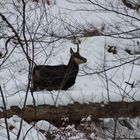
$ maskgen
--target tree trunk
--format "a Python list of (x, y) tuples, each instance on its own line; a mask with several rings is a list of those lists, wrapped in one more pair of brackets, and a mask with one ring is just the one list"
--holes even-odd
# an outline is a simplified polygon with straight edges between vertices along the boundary
[[(51, 122), (59, 122), (62, 118), (67, 117), (72, 121), (80, 121), (82, 118), (87, 117), (88, 117), (90, 114), (93, 119), (100, 118), (107, 118), (112, 117), (110, 118), (123, 117), (133, 117), (140, 116), (140, 101), (136, 101), (138, 102), (110, 102), (107, 104), (102, 103), (98, 103), (80, 104), (75, 102), (74, 104), (70, 104), (66, 106), (58, 106), (58, 107), (50, 105), (41, 105), (34, 107), (31, 105), (26, 106), (25, 108), (21, 109), (17, 106), (13, 106), (9, 109), (7, 111), (7, 116), (10, 117), (13, 115), (17, 115), (23, 119), (28, 122), (42, 120), (47, 120)], [(2, 111), (0, 111), (0, 118), (3, 118), (4, 116), (4, 115)]]

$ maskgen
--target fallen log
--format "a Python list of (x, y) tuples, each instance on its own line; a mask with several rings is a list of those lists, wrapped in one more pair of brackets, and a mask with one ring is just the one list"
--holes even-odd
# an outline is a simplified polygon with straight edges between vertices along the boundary
[[(140, 101), (135, 101), (137, 102), (110, 102), (106, 104), (104, 103), (94, 103), (82, 104), (75, 102), (74, 104), (70, 104), (66, 106), (58, 106), (58, 107), (50, 105), (40, 105), (35, 107), (31, 105), (27, 105), (26, 107), (21, 109), (17, 106), (13, 106), (9, 109), (7, 111), (7, 116), (10, 117), (14, 115), (17, 115), (23, 119), (28, 122), (42, 120), (48, 120), (53, 122), (57, 122), (61, 120), (62, 118), (67, 117), (72, 121), (79, 121), (83, 118), (87, 117), (87, 116), (91, 115), (92, 119), (101, 118), (106, 118), (129, 117), (135, 117), (140, 116)], [(0, 112), (0, 118), (3, 118), (4, 116), (3, 112), (1, 110)]]

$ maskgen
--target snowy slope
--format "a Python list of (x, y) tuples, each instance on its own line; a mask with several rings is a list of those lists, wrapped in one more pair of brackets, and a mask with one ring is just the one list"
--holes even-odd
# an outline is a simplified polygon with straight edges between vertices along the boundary
[[(66, 91), (54, 91), (50, 92), (45, 90), (33, 93), (37, 105), (42, 104), (58, 104), (65, 105), (77, 101), (81, 103), (108, 101), (131, 101), (140, 100), (139, 89), (140, 87), (139, 58), (133, 63), (126, 63), (140, 56), (139, 54), (133, 55), (128, 54), (125, 50), (129, 48), (132, 52), (140, 50), (140, 45), (137, 43), (140, 39), (133, 39), (113, 38), (106, 36), (99, 36), (97, 37), (80, 37), (81, 42), (80, 47), (80, 51), (81, 55), (87, 58), (87, 63), (80, 65), (80, 69), (76, 81), (75, 85)], [(55, 42), (56, 38), (44, 37), (43, 40), (45, 42), (40, 42), (41, 33), (45, 32), (48, 36), (53, 33), (62, 36), (69, 35), (71, 30), (76, 32), (80, 31), (72, 26), (75, 25), (81, 29), (89, 29), (88, 25), (99, 28), (106, 24), (105, 29), (105, 33), (112, 32), (112, 33), (126, 31), (135, 28), (128, 22), (123, 22), (127, 19), (114, 13), (105, 11), (100, 11), (100, 7), (82, 3), (81, 2), (76, 5), (65, 0), (58, 0), (55, 4), (50, 6), (40, 3), (33, 2), (28, 2), (26, 9), (27, 11), (27, 25), (32, 35), (30, 37), (28, 31), (26, 37), (29, 39), (36, 39), (40, 41), (29, 43), (29, 54), (31, 58), (33, 45), (35, 50), (35, 63), (38, 64), (55, 65), (68, 63), (70, 56), (70, 48), (76, 49), (76, 45), (69, 39), (64, 38)], [(85, 140), (87, 134), (92, 139), (104, 140), (105, 139), (111, 140), (114, 134), (114, 126), (116, 126), (116, 135), (120, 138), (131, 138), (135, 139), (140, 137), (139, 127), (140, 123), (139, 118), (127, 120), (132, 127), (125, 126), (123, 121), (121, 120), (116, 125), (114, 120), (112, 119), (103, 119), (100, 123), (96, 122), (88, 122), (81, 125), (82, 129), (76, 129), (74, 125), (62, 128), (58, 128), (43, 120), (40, 121), (34, 126), (23, 121), (22, 129), (20, 137), (21, 140), (25, 137), (25, 140), (33, 139), (38, 140), (46, 140), (45, 136), (47, 132), (51, 133), (57, 139), (65, 140), (66, 138), (70, 140), (78, 139)], [(12, 40), (8, 45), (8, 59), (0, 59), (0, 84), (3, 90), (7, 107), (17, 105), (21, 107), (23, 106), (25, 99), (28, 81), (28, 68), (29, 66), (25, 55), (19, 45), (15, 46)], [(20, 12), (22, 9), (21, 3), (15, 3), (15, 5), (11, 4), (15, 0), (11, 1), (7, 0), (1, 0), (0, 11), (7, 17), (9, 22), (17, 29), (22, 39), (24, 38), (21, 32), (22, 28)], [(9, 125), (9, 131), (11, 139), (12, 140), (16, 139), (20, 125), (20, 117), (14, 116), (7, 120)], [(13, 36), (13, 34), (7, 26), (7, 24), (0, 19), (0, 36), (7, 35)], [(7, 136), (4, 119), (0, 119), (0, 139), (4, 139), (7, 140)], [(123, 5), (121, 5), (121, 1), (107, 0), (97, 0), (107, 7), (111, 7), (111, 5), (106, 2), (112, 2), (116, 5), (120, 5), (120, 6), (121, 12), (125, 12)], [(108, 45), (117, 47), (117, 54), (107, 53)], [(0, 52), (5, 52), (5, 40), (0, 38)], [(33, 99), (30, 92), (28, 92), (27, 100), (26, 104), (33, 104)], [(139, 19), (139, 13), (129, 10), (129, 14), (134, 16)], [(130, 22), (139, 28), (139, 22), (134, 19)], [(2, 98), (0, 96), (0, 106), (3, 106)], [(128, 83), (134, 83), (133, 89)], [(117, 30), (111, 26), (116, 24)], [(86, 8), (91, 9), (88, 11), (82, 11)], [(54, 42), (50, 44), (46, 42), (50, 41), (54, 41)], [(41, 19), (41, 23), (38, 28), (38, 23)], [(91, 128), (87, 130), (88, 126), (89, 124)], [(44, 133), (39, 132), (40, 128)], [(131, 38), (131, 34), (127, 36)], [(80, 33), (77, 35), (81, 35), (81, 31)]]
[[(102, 73), (102, 71), (121, 64), (131, 60), (139, 56), (130, 55), (124, 51), (127, 48), (134, 50), (140, 47), (137, 43), (138, 39), (136, 40), (126, 40), (114, 38), (106, 37), (97, 37), (91, 37), (89, 38), (85, 37), (81, 38), (80, 51), (81, 55), (87, 58), (87, 64), (80, 65), (80, 69), (77, 77), (75, 85), (66, 91), (52, 91), (51, 93), (47, 91), (34, 92), (34, 96), (37, 104), (53, 104), (57, 101), (57, 104), (61, 104), (65, 105), (77, 101), (81, 103), (86, 102), (98, 102), (111, 100), (112, 101), (117, 101), (121, 100), (130, 101), (139, 100), (140, 98), (138, 93), (139, 89), (139, 60), (135, 61), (136, 65), (134, 65), (129, 63), (112, 69)], [(0, 80), (6, 99), (6, 103), (8, 107), (14, 105), (22, 106), (25, 98), (28, 78), (28, 63), (25, 56), (22, 51), (21, 47), (14, 47), (12, 42), (9, 46), (9, 54), (11, 50), (13, 52), (5, 63), (1, 67)], [(83, 11), (75, 11), (79, 6), (79, 9), (82, 8), (83, 4), (74, 5), (64, 0), (60, 0), (53, 6), (46, 6), (49, 17), (48, 19), (52, 21), (52, 27), (47, 28), (49, 33), (53, 28), (58, 34), (60, 31), (60, 35), (64, 35), (69, 32), (61, 26), (61, 22), (63, 19), (66, 23), (75, 24), (73, 23), (85, 25), (86, 27), (87, 19), (89, 23), (93, 23), (96, 28), (104, 23), (101, 21), (106, 21), (112, 23), (112, 19), (114, 19), (113, 22), (121, 22), (121, 18), (110, 12), (105, 14), (91, 11), (87, 12)], [(70, 56), (69, 48), (72, 48), (76, 50), (76, 45), (71, 42), (72, 41), (66, 39), (62, 39), (50, 45), (43, 43), (41, 45), (37, 41), (34, 45), (35, 49), (35, 63), (38, 64), (54, 65), (61, 64), (67, 64), (69, 60)], [(38, 20), (36, 14), (38, 11), (38, 15), (42, 12), (40, 8), (41, 4), (34, 3), (30, 3), (27, 7), (27, 16), (33, 15), (30, 20)], [(0, 9), (4, 11), (11, 10), (15, 15), (10, 17), (9, 21), (13, 22), (14, 26), (17, 27), (14, 20), (19, 13), (17, 13), (15, 8), (11, 7), (10, 3), (5, 5), (6, 9)], [(107, 52), (107, 45), (116, 46), (118, 53), (115, 55)], [(46, 20), (44, 17), (35, 37), (39, 37), (38, 33), (43, 31)], [(28, 93), (27, 104), (32, 104), (32, 97), (30, 93)], [(33, 32), (36, 27), (36, 24), (31, 29), (30, 25), (33, 23), (31, 21), (27, 24)], [(137, 84), (132, 89), (126, 82)], [(4, 41), (1, 39), (1, 50), (4, 50), (3, 46)], [(32, 54), (32, 44), (29, 44), (30, 48), (30, 57)], [(120, 23), (120, 29), (126, 30)], [(0, 63), (3, 63), (4, 59), (0, 59)], [(0, 106), (3, 106), (2, 100), (1, 98)], [(21, 7), (19, 3), (19, 10), (21, 10)], [(106, 82), (106, 78), (108, 79), (108, 83)], [(97, 8), (92, 6), (91, 6), (91, 8)], [(59, 94), (59, 98), (57, 99), (58, 94)], [(90, 8), (89, 4), (87, 8)], [(6, 33), (8, 32), (3, 29)], [(60, 17), (62, 18), (60, 22)], [(69, 24), (64, 24), (65, 26)], [(58, 30), (58, 28), (63, 30)], [(54, 19), (51, 17), (55, 17)], [(136, 25), (138, 24), (136, 21)]]

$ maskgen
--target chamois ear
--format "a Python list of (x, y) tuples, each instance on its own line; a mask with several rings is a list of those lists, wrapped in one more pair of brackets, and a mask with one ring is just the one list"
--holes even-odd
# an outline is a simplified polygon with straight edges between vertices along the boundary
[(70, 50), (71, 55), (75, 53), (74, 52), (71, 47)]

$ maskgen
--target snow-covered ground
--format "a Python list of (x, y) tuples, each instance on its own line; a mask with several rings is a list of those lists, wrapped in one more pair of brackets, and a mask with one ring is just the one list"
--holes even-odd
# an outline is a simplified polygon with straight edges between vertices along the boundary
[[(139, 66), (140, 64), (139, 59), (140, 55), (130, 55), (124, 50), (129, 49), (133, 52), (139, 52), (140, 46), (138, 42), (140, 38), (134, 39), (112, 38), (108, 36), (98, 36), (94, 37), (84, 37), (78, 38), (81, 40), (80, 49), (80, 54), (87, 59), (87, 63), (80, 65), (80, 67), (76, 82), (71, 88), (66, 91), (54, 91), (50, 92), (45, 90), (33, 93), (37, 105), (43, 104), (60, 105), (66, 105), (77, 101), (81, 103), (108, 101), (131, 101), (140, 100), (139, 87), (140, 89), (140, 79)], [(53, 33), (62, 36), (69, 35), (70, 31), (75, 31), (74, 25), (84, 29), (89, 29), (88, 25), (91, 25), (99, 29), (106, 24), (104, 32), (116, 32), (127, 31), (135, 27), (139, 27), (139, 22), (135, 19), (129, 22), (123, 22), (130, 19), (127, 17), (120, 15), (119, 16), (111, 11), (110, 12), (100, 11), (100, 7), (87, 4), (78, 3), (76, 5), (65, 0), (58, 0), (55, 4), (50, 6), (40, 3), (32, 2), (28, 2), (27, 7), (27, 25), (31, 35), (27, 31), (27, 39), (38, 39), (39, 42), (29, 43), (29, 54), (32, 58), (32, 48), (34, 45), (35, 55), (35, 63), (38, 64), (55, 65), (68, 63), (70, 56), (70, 48), (72, 48), (76, 51), (76, 45), (69, 39), (65, 39), (65, 38), (55, 42), (53, 37), (51, 38), (54, 42), (50, 44), (46, 43), (46, 42), (50, 41), (50, 38), (41, 38), (44, 42), (40, 42), (41, 33), (45, 32), (49, 34)], [(0, 59), (0, 83), (4, 94), (7, 107), (16, 105), (22, 107), (25, 100), (26, 92), (28, 81), (28, 63), (25, 54), (18, 44), (15, 48), (15, 44), (11, 41), (8, 45), (8, 57), (5, 62), (5, 58)], [(1, 0), (0, 11), (7, 17), (9, 21), (20, 33), (22, 17), (20, 11), (22, 11), (21, 3), (16, 3), (13, 6), (12, 2)], [(15, 127), (10, 132), (10, 136), (14, 139), (19, 127), (20, 118), (14, 116), (8, 120), (8, 123)], [(38, 137), (39, 140), (43, 140), (46, 138), (41, 133), (37, 133), (37, 131), (34, 127), (26, 136), (27, 139), (33, 139)], [(0, 36), (7, 35), (14, 35), (3, 20), (0, 20), (1, 27), (0, 30)], [(123, 126), (118, 127), (119, 132), (121, 127), (126, 135), (130, 132), (132, 137), (139, 137), (139, 132), (137, 128), (135, 131), (125, 130)], [(112, 54), (107, 51), (108, 45), (117, 47), (117, 54)], [(5, 53), (5, 40), (0, 38), (0, 51)], [(25, 130), (28, 130), (31, 126), (25, 122), (23, 124), (23, 130), (21, 136), (25, 137)], [(33, 104), (33, 99), (31, 94), (29, 91), (26, 104), (28, 105)], [(129, 10), (128, 9), (129, 14), (140, 20), (139, 13)], [(3, 118), (0, 123), (1, 125), (0, 133), (5, 135), (3, 127), (5, 127)], [(114, 122), (110, 119), (108, 123), (105, 123), (105, 126), (114, 127)], [(108, 0), (104, 2), (100, 0), (98, 1), (110, 8), (111, 4), (107, 4)], [(120, 4), (120, 0), (118, 3), (111, 0), (110, 2), (116, 3), (116, 6)], [(2, 98), (0, 98), (0, 106), (3, 106)], [(124, 12), (122, 4), (119, 11)], [(127, 83), (134, 83), (133, 88)], [(87, 8), (91, 10), (85, 11), (81, 10)], [(79, 132), (75, 138), (70, 139), (78, 139)], [(115, 29), (110, 25), (115, 25), (117, 29)], [(133, 62), (130, 61), (134, 59), (138, 59)], [(35, 133), (32, 137), (31, 133)], [(90, 137), (94, 137), (93, 133)], [(137, 117), (137, 122), (140, 122)], [(85, 135), (80, 132), (82, 136)], [(4, 138), (1, 134), (0, 137)], [(45, 7), (46, 11), (43, 11)], [(23, 38), (22, 34), (20, 38)], [(131, 37), (131, 35), (127, 37)]]
[[(114, 137), (114, 132), (116, 132), (115, 135), (116, 139), (139, 139), (140, 137), (140, 122), (139, 118), (131, 119), (125, 118), (127, 119), (121, 119), (117, 120), (117, 122), (113, 119), (105, 119), (97, 121), (90, 121), (89, 116), (87, 120), (86, 117), (79, 125), (77, 130), (75, 125), (71, 125), (63, 126), (58, 128), (51, 124), (47, 121), (43, 120), (38, 121), (36, 124), (30, 124), (26, 123), (23, 119), (21, 130), (21, 133), (19, 139), (20, 140), (46, 140), (48, 137), (48, 140), (89, 140), (87, 139), (96, 140), (112, 140)], [(9, 132), (11, 140), (15, 140), (19, 131), (21, 120), (22, 119), (17, 116), (10, 117), (12, 118), (7, 119)], [(3, 140), (7, 140), (7, 132), (6, 132), (4, 119), (0, 119), (0, 139)]]
[[(131, 60), (135, 58), (132, 56), (130, 57), (123, 49), (123, 47), (119, 46), (117, 55), (110, 54), (104, 49), (104, 45), (105, 41), (111, 45), (118, 41), (114, 39), (106, 38), (102, 37), (95, 37), (91, 38), (88, 38), (84, 40), (80, 46), (80, 51), (81, 55), (87, 58), (87, 63), (80, 66), (80, 69), (77, 77), (76, 82), (71, 88), (66, 91), (54, 91), (50, 92), (45, 90), (38, 92), (34, 92), (34, 96), (36, 100), (37, 104), (51, 104), (53, 105), (59, 92), (59, 98), (57, 104), (65, 105), (77, 101), (81, 103), (86, 102), (95, 102), (108, 101), (107, 94), (107, 86), (105, 80), (104, 72), (99, 74), (95, 74), (98, 72), (103, 71), (104, 67), (108, 69), (111, 67), (116, 66)], [(11, 55), (9, 60), (2, 66), (1, 73), (1, 79), (2, 83), (6, 83), (7, 84), (2, 84), (4, 89), (6, 90), (5, 94), (6, 98), (6, 102), (8, 106), (17, 105), (22, 106), (26, 93), (26, 87), (28, 79), (27, 78), (28, 65), (21, 53), (19, 49), (15, 49), (15, 53)], [(137, 65), (128, 64), (106, 71), (107, 76), (109, 85), (109, 95), (111, 101), (117, 101), (122, 100), (123, 96), (125, 101), (133, 101), (133, 99), (140, 100), (139, 92), (139, 85), (138, 81), (140, 80), (139, 71), (139, 61), (140, 60), (136, 61)], [(69, 51), (70, 47), (76, 49), (76, 45), (66, 41), (62, 43), (64, 44), (58, 48), (55, 48), (54, 52), (54, 56), (50, 57), (47, 64), (67, 64), (69, 60), (70, 55)], [(44, 60), (43, 59), (43, 55), (40, 53), (37, 60), (38, 64), (43, 64)], [(136, 88), (130, 88), (132, 87), (124, 82), (131, 82), (137, 83)], [(32, 97), (29, 92), (27, 100), (27, 104), (32, 104)], [(0, 106), (3, 106), (2, 100)]]
[[(77, 101), (81, 103), (86, 102), (98, 102), (111, 100), (112, 101), (117, 101), (121, 100), (130, 101), (139, 100), (140, 98), (138, 91), (139, 91), (139, 82), (140, 78), (139, 73), (139, 58), (134, 66), (133, 63), (128, 63), (119, 67), (115, 66), (128, 62), (140, 56), (130, 55), (124, 50), (127, 48), (131, 49), (132, 51), (140, 49), (140, 47), (137, 43), (138, 39), (134, 39), (130, 40), (118, 38), (104, 37), (99, 36), (97, 37), (86, 37), (80, 38), (81, 42), (80, 47), (80, 51), (81, 55), (87, 58), (87, 63), (80, 65), (80, 69), (77, 77), (75, 85), (66, 91), (52, 91), (51, 93), (47, 91), (34, 92), (34, 96), (37, 104), (53, 104), (57, 100), (57, 104), (65, 105)], [(4, 91), (7, 106), (17, 105), (22, 107), (26, 93), (26, 91), (28, 80), (28, 63), (25, 55), (20, 47), (14, 47), (14, 43), (10, 43), (8, 47), (9, 51), (8, 53), (13, 52), (1, 67), (0, 78), (1, 85)], [(48, 32), (53, 29), (56, 29), (56, 33), (60, 33), (60, 35), (64, 35), (68, 33), (61, 24), (63, 20), (71, 25), (76, 24), (85, 25), (85, 27), (87, 23), (92, 23), (96, 27), (101, 27), (103, 21), (112, 22), (116, 23), (124, 20), (117, 16), (111, 12), (107, 12), (105, 15), (102, 11), (101, 13), (90, 11), (75, 11), (75, 9), (79, 7), (79, 9), (83, 8), (84, 4), (80, 4), (76, 5), (72, 3), (72, 4), (64, 0), (59, 0), (61, 1), (56, 1), (56, 4), (52, 6), (46, 6), (48, 16), (49, 16), (48, 20), (52, 20), (52, 24), (48, 25)], [(71, 42), (71, 40), (63, 39), (50, 45), (43, 43), (40, 45), (37, 41), (34, 45), (35, 49), (35, 63), (38, 64), (54, 65), (61, 64), (67, 64), (69, 60), (70, 56), (70, 48), (76, 49), (76, 45)], [(31, 3), (27, 4), (27, 18), (31, 13), (32, 17), (27, 24), (30, 28), (32, 32), (37, 28), (35, 24), (33, 28), (29, 26), (37, 22), (32, 22), (38, 20), (37, 13), (38, 15), (42, 12), (41, 9), (43, 5), (40, 3)], [(12, 7), (11, 3), (7, 3), (1, 11), (5, 12), (10, 10), (15, 14), (10, 16), (9, 21), (14, 24), (15, 27), (17, 27), (15, 20), (19, 14), (16, 10), (14, 6)], [(117, 47), (117, 54), (107, 53), (107, 47), (108, 45)], [(42, 23), (37, 31), (36, 37), (39, 37), (38, 33), (41, 33), (45, 26), (46, 18), (42, 19)], [(28, 92), (27, 104), (32, 104), (32, 96)], [(120, 30), (126, 30), (123, 24), (118, 24)], [(4, 42), (5, 41), (1, 40), (1, 47), (2, 53), (4, 50)], [(8, 34), (12, 34), (3, 27), (2, 31)], [(29, 53), (32, 53), (32, 44), (29, 44)], [(22, 10), (21, 3), (18, 2), (19, 6), (17, 6), (18, 10)], [(134, 88), (133, 88), (125, 82), (134, 83)], [(97, 8), (92, 5), (88, 5), (88, 8)], [(4, 59), (0, 59), (0, 63), (3, 63)], [(2, 100), (1, 98), (0, 106), (3, 106)], [(58, 94), (59, 92), (59, 99), (56, 99)], [(7, 16), (12, 13), (5, 13)], [(111, 69), (104, 72), (101, 71)], [(128, 25), (125, 26), (130, 29)], [(60, 23), (60, 17), (62, 18)], [(136, 21), (136, 27), (138, 24)], [(114, 68), (110, 69), (112, 66)], [(105, 80), (108, 79), (108, 82)], [(2, 22), (4, 25), (6, 24)], [(69, 24), (63, 25), (65, 26)]]

